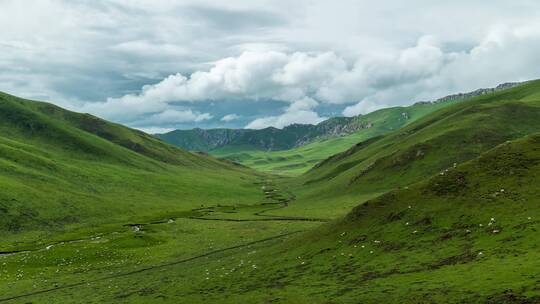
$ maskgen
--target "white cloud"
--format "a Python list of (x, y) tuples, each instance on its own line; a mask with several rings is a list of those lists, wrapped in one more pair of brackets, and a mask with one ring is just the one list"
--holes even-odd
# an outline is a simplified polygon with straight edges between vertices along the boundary
[(252, 101), (269, 99), (292, 102), (307, 97), (328, 81), (346, 68), (344, 61), (332, 53), (297, 53), (289, 54), (273, 51), (268, 52), (244, 52), (240, 56), (226, 58), (216, 61), (208, 71), (196, 71), (188, 77), (179, 73), (171, 75), (156, 84), (144, 86), (139, 94), (128, 94), (118, 98), (109, 98), (105, 103), (90, 103), (84, 106), (82, 110), (104, 116), (113, 119), (129, 122), (153, 113), (167, 110), (171, 104), (216, 101), (227, 99), (234, 99)]
[[(289, 121), (317, 121), (320, 117), (315, 108), (293, 109), (302, 105), (297, 101), (309, 98), (321, 104), (318, 111), (344, 111), (348, 116), (387, 105), (400, 105), (509, 81), (539, 78), (540, 57), (536, 54), (540, 46), (540, 5), (539, 1), (459, 1), (445, 2), (413, 0), (406, 2), (395, 0), (374, 2), (359, 0), (342, 0), (339, 4), (322, 1), (300, 0), (247, 1), (239, 0), (220, 2), (207, 0), (157, 1), (146, 0), (130, 1), (113, 0), (104, 2), (51, 0), (33, 1), (32, 5), (16, 0), (0, 0), (0, 28), (8, 29), (0, 33), (0, 90), (26, 97), (48, 100), (74, 110), (88, 112), (133, 126), (151, 122), (160, 128), (173, 121), (190, 121), (192, 125), (218, 121), (209, 116), (222, 117), (231, 111), (243, 117), (254, 116), (255, 101), (275, 100), (288, 103), (291, 107), (278, 116), (259, 117), (258, 125), (284, 125)], [(245, 105), (234, 108), (201, 106), (231, 100)], [(239, 119), (231, 122), (237, 125), (246, 123)], [(177, 114), (190, 110), (192, 114)]]
[(239, 119), (240, 117), (239, 115), (232, 113), (234, 114), (228, 114), (222, 117), (220, 120), (225, 122), (229, 122)]
[(361, 114), (365, 114), (387, 107), (386, 105), (373, 102), (367, 99), (365, 99), (352, 106), (348, 106), (344, 109), (342, 114), (347, 117), (349, 117), (356, 116)]
[[(335, 104), (346, 104), (342, 114), (349, 116), (363, 114), (390, 105), (406, 104), (417, 100), (437, 98), (451, 92), (449, 88), (474, 88), (496, 84), (501, 79), (517, 80), (532, 77), (536, 72), (531, 70), (528, 64), (539, 61), (531, 46), (540, 45), (540, 33), (527, 27), (510, 29), (495, 28), (475, 47), (468, 51), (444, 51), (439, 41), (431, 36), (421, 36), (414, 46), (376, 56), (361, 58), (349, 66), (346, 60), (332, 52), (316, 53), (286, 53), (274, 51), (245, 52), (236, 57), (230, 57), (218, 60), (206, 71), (197, 71), (188, 76), (179, 73), (171, 75), (156, 84), (144, 86), (139, 94), (128, 94), (119, 98), (110, 98), (104, 103), (89, 103), (82, 109), (113, 119), (128, 121), (135, 121), (158, 112), (166, 113), (172, 105), (180, 103), (189, 104), (232, 99), (252, 103), (261, 100), (273, 100), (289, 102), (290, 106), (279, 116), (261, 117), (248, 124), (247, 128), (260, 128), (268, 126), (282, 127), (292, 123), (318, 123), (321, 118), (314, 109), (318, 103)], [(522, 62), (504, 60), (506, 56), (519, 57)]]
[(175, 125), (184, 123), (189, 122), (200, 122), (211, 119), (213, 116), (208, 113), (202, 113), (194, 112), (191, 110), (182, 110), (166, 109), (168, 110), (154, 114), (148, 116), (143, 119), (139, 120), (134, 124), (137, 126), (141, 126), (144, 128), (151, 128), (152, 126)]
[(313, 110), (318, 104), (316, 101), (308, 97), (305, 97), (294, 102), (288, 107), (286, 108), (284, 113), (278, 116), (263, 117), (256, 119), (248, 124), (245, 128), (250, 129), (260, 129), (270, 127), (282, 128), (291, 124), (297, 123), (300, 124), (316, 124), (326, 119), (326, 118), (320, 116)]
[(170, 132), (176, 129), (174, 128), (155, 127), (136, 127), (136, 129), (140, 130), (149, 134), (161, 134)]

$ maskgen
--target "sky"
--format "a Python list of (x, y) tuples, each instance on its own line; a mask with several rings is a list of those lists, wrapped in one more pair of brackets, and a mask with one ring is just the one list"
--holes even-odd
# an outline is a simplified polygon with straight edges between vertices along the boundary
[(506, 82), (540, 78), (540, 2), (535, 0), (492, 1), (462, 0), (447, 1), (419, 0), (400, 1), (396, 0), (367, 1), (359, 0), (241, 0), (214, 1), (202, 0), (102, 0), (0, 0), (0, 91), (27, 98), (51, 102), (74, 111), (88, 113), (151, 133), (190, 128), (248, 128), (283, 127), (293, 123), (317, 123), (331, 116), (353, 116), (367, 113), (383, 107), (405, 105)]

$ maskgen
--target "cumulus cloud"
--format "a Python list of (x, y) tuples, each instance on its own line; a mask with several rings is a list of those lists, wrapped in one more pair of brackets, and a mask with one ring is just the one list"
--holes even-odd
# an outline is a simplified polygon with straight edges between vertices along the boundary
[[(0, 27), (11, 29), (0, 33), (0, 90), (26, 97), (51, 101), (73, 110), (90, 113), (146, 130), (184, 126), (239, 126), (259, 127), (316, 122), (331, 113), (340, 112), (347, 116), (365, 113), (386, 106), (409, 104), (418, 100), (429, 100), (455, 92), (471, 90), (504, 82), (537, 78), (540, 60), (536, 53), (540, 46), (539, 2), (535, 1), (512, 2), (497, 0), (488, 2), (458, 0), (446, 3), (413, 0), (406, 3), (396, 0), (377, 2), (344, 0), (338, 4), (322, 1), (298, 0), (252, 1), (234, 0), (218, 3), (208, 0), (162, 1), (128, 1), (112, 0), (104, 2), (52, 0), (35, 1), (31, 6), (16, 0), (5, 0), (0, 2)], [(225, 119), (232, 111), (240, 117)], [(263, 108), (262, 103), (274, 105), (272, 109)], [(234, 103), (234, 108), (219, 105)]]
[(144, 86), (139, 94), (129, 94), (119, 98), (107, 100), (111, 103), (139, 103), (195, 102), (225, 99), (246, 99), (250, 100), (271, 99), (293, 102), (297, 99), (317, 92), (318, 88), (327, 83), (331, 79), (347, 70), (344, 60), (331, 53), (296, 53), (290, 54), (273, 51), (253, 52), (244, 52), (236, 57), (229, 57), (216, 61), (208, 71), (197, 71), (188, 76), (180, 73), (168, 76), (157, 84)]
[[(110, 98), (104, 103), (89, 103), (82, 107), (83, 110), (113, 119), (128, 122), (140, 120), (142, 116), (154, 115), (155, 112), (167, 111), (174, 104), (183, 103), (185, 104), (232, 99), (249, 101), (266, 100), (278, 100), (292, 103), (292, 108), (287, 111), (288, 115), (296, 114), (298, 122), (315, 121), (319, 117), (313, 112), (303, 108), (302, 112), (293, 107), (305, 107), (306, 101), (310, 95), (316, 95), (318, 88), (325, 84), (331, 79), (347, 70), (344, 60), (331, 53), (294, 53), (290, 54), (272, 51), (265, 52), (245, 52), (237, 57), (230, 57), (216, 61), (208, 71), (197, 71), (188, 76), (179, 73), (171, 75), (156, 84), (143, 86), (139, 94), (127, 94), (118, 98)], [(287, 120), (296, 120), (291, 117)]]
[(326, 119), (326, 118), (318, 116), (318, 113), (313, 110), (318, 104), (316, 101), (308, 97), (303, 98), (295, 101), (286, 108), (283, 114), (276, 116), (262, 117), (254, 120), (244, 127), (250, 129), (260, 129), (270, 127), (282, 128), (295, 123), (302, 124), (316, 124)]
[[(159, 115), (169, 116), (169, 108), (177, 104), (192, 104), (230, 100), (240, 100), (250, 103), (272, 100), (290, 103), (280, 115), (259, 117), (248, 124), (246, 128), (259, 128), (272, 126), (280, 128), (292, 123), (317, 123), (322, 119), (315, 109), (320, 102), (329, 105), (344, 105), (342, 115), (351, 116), (367, 113), (386, 106), (410, 103), (423, 98), (436, 98), (447, 93), (448, 87), (467, 88), (474, 84), (472, 89), (489, 84), (505, 75), (514, 75), (516, 80), (527, 78), (525, 71), (531, 76), (535, 73), (524, 65), (517, 72), (513, 70), (519, 63), (501, 64), (499, 58), (518, 55), (528, 63), (537, 62), (536, 55), (530, 49), (531, 43), (540, 43), (540, 33), (526, 28), (505, 29), (495, 28), (478, 45), (467, 51), (445, 51), (438, 39), (432, 36), (421, 36), (413, 46), (375, 56), (359, 58), (351, 63), (332, 52), (315, 53), (311, 52), (298, 52), (290, 53), (274, 51), (244, 52), (236, 57), (229, 57), (215, 61), (207, 71), (196, 71), (189, 76), (178, 73), (169, 76), (156, 84), (143, 86), (139, 93), (126, 95), (119, 98), (109, 98), (106, 102), (87, 104), (83, 109), (113, 119), (130, 122), (139, 120), (150, 115), (145, 121), (164, 122)], [(220, 121), (232, 121), (231, 116)], [(192, 118), (193, 122), (202, 121)]]
[(228, 114), (222, 117), (220, 120), (225, 122), (229, 122), (239, 119), (240, 117), (239, 115), (232, 113), (234, 114)]
[(146, 120), (151, 123), (155, 123), (159, 125), (162, 124), (170, 124), (186, 122), (198, 122), (211, 119), (213, 117), (208, 113), (199, 113), (188, 110), (181, 111), (177, 110), (168, 109), (163, 112), (151, 115)]
[(356, 104), (351, 106), (347, 106), (343, 111), (343, 115), (347, 117), (349, 117), (366, 114), (380, 109), (383, 108), (387, 107), (386, 105), (378, 103), (376, 103), (367, 99), (365, 99), (360, 102), (356, 103)]

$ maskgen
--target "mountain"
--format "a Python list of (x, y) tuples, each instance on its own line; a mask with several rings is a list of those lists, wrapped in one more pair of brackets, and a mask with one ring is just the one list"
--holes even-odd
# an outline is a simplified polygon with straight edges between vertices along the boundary
[(423, 116), (466, 99), (515, 87), (524, 84), (523, 82), (504, 83), (494, 88), (480, 89), (467, 93), (462, 93), (440, 98), (432, 102), (418, 102), (410, 106), (386, 108), (363, 115), (352, 117), (339, 117), (331, 118), (316, 125), (292, 125), (283, 129), (269, 128), (258, 130), (236, 129), (208, 129), (178, 130), (156, 136), (169, 143), (190, 150), (206, 151), (214, 156), (235, 161), (256, 169), (274, 173), (298, 175), (304, 173), (317, 163), (332, 155), (346, 150), (358, 142), (396, 130), (415, 121)]
[(202, 151), (206, 152), (226, 147), (247, 147), (258, 150), (265, 151), (285, 150), (300, 146), (317, 139), (328, 137), (338, 136), (352, 133), (361, 129), (371, 127), (370, 123), (360, 124), (352, 118), (340, 117), (329, 119), (316, 125), (302, 124), (293, 124), (281, 129), (270, 127), (261, 130), (245, 129), (211, 129), (205, 130), (197, 128), (190, 130), (177, 130), (162, 134), (156, 134), (156, 136), (171, 144), (178, 146), (191, 151)]

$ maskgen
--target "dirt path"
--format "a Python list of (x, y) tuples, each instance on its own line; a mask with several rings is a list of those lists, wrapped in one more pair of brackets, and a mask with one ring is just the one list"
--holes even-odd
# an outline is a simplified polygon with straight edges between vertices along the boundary
[[(213, 221), (226, 221), (237, 222), (260, 221), (296, 221), (319, 222), (328, 222), (328, 219), (305, 217), (300, 217), (276, 215), (270, 215), (265, 213), (285, 208), (289, 206), (289, 203), (295, 200), (295, 196), (287, 191), (287, 197), (284, 198), (280, 197), (282, 193), (274, 188), (265, 188), (269, 185), (264, 182), (257, 183), (263, 186), (263, 191), (268, 199), (276, 201), (270, 205), (278, 205), (252, 213), (254, 216), (264, 218), (242, 219), (236, 219), (213, 217), (196, 216), (186, 217), (191, 219)], [(212, 206), (211, 208), (204, 208), (194, 209), (194, 211), (212, 210)]]

